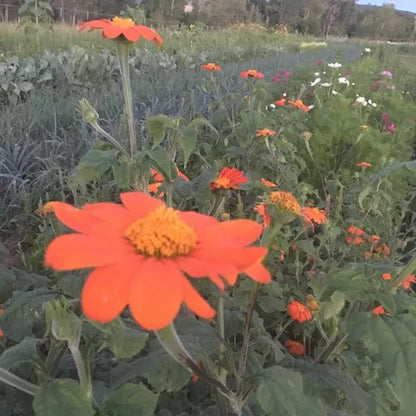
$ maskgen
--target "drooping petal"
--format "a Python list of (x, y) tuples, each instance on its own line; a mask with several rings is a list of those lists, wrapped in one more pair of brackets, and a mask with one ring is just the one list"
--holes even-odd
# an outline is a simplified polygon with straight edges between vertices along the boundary
[(141, 218), (145, 216), (155, 209), (160, 206), (165, 205), (161, 200), (152, 197), (146, 194), (139, 192), (128, 192), (120, 194), (120, 197), (122, 202), (127, 209), (136, 219)]
[(188, 308), (192, 311), (197, 315), (203, 318), (208, 319), (215, 317), (215, 311), (208, 303), (198, 292), (187, 280), (185, 284), (184, 297), (184, 302)]
[(255, 263), (263, 259), (267, 253), (267, 248), (261, 247), (245, 247), (225, 246), (219, 243), (215, 246), (202, 245), (193, 251), (193, 256), (200, 259), (217, 263), (228, 263), (234, 265), (238, 271), (243, 271)]
[(135, 42), (139, 40), (141, 36), (139, 32), (136, 29), (135, 31), (135, 27), (131, 27), (123, 29), (122, 33), (128, 41)]
[(269, 272), (264, 266), (261, 262), (258, 262), (243, 271), (246, 274), (252, 279), (260, 283), (269, 283), (271, 280), (271, 276)]
[(79, 25), (79, 30), (81, 31), (86, 28), (90, 29), (88, 30), (90, 31), (94, 29), (102, 29), (112, 23), (109, 20), (105, 19), (101, 19), (99, 20), (95, 20), (83, 22)]
[(158, 330), (170, 324), (175, 318), (178, 312), (183, 299), (186, 283), (185, 276), (182, 274), (173, 261), (150, 258), (143, 262), (135, 273), (130, 283), (129, 292), (129, 304), (131, 312), (135, 320), (144, 328), (148, 330)]
[(213, 244), (220, 239), (222, 243), (225, 241), (237, 244), (237, 245), (244, 246), (250, 244), (258, 239), (261, 234), (263, 229), (261, 225), (254, 222), (254, 221), (242, 219), (237, 219), (218, 223), (213, 226), (205, 228), (199, 237), (201, 243)]
[(117, 317), (127, 305), (128, 299), (129, 282), (133, 274), (140, 264), (140, 258), (131, 256), (125, 261), (106, 266), (97, 267), (88, 277), (82, 291), (81, 300), (82, 309), (87, 317), (92, 320), (103, 323), (109, 322)]
[(119, 27), (113, 25), (109, 25), (105, 27), (103, 27), (102, 31), (102, 35), (103, 37), (112, 39), (116, 38), (122, 34), (123, 33), (123, 29)]
[(163, 40), (161, 36), (151, 29), (145, 26), (141, 25), (136, 25), (133, 29), (137, 31), (143, 38), (150, 41), (154, 41), (155, 43), (159, 45), (163, 44)]
[(133, 247), (123, 240), (108, 240), (94, 236), (82, 234), (67, 234), (56, 238), (51, 242), (46, 251), (45, 256), (45, 265), (53, 268), (56, 270), (70, 270), (108, 265), (117, 262), (130, 255), (136, 255)]

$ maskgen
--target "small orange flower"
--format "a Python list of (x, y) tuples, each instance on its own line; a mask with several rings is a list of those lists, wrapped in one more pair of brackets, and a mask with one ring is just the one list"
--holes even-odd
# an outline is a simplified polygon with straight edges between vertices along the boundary
[(156, 169), (152, 168), (150, 168), (151, 172), (152, 176), (153, 174), (153, 179), (158, 182), (163, 182), (163, 177)]
[(214, 63), (207, 63), (209, 64), (205, 64), (201, 65), (201, 69), (205, 70), (206, 71), (217, 71), (215, 72), (221, 71), (221, 67), (217, 65)]
[(391, 251), (389, 247), (384, 243), (381, 246), (377, 247), (374, 248), (374, 251), (379, 254), (383, 255), (384, 257), (388, 257), (391, 253)]
[(279, 260), (281, 263), (284, 262), (285, 258), (285, 254), (286, 254), (284, 250), (280, 250), (280, 255)]
[(415, 282), (416, 282), (416, 276), (412, 275), (408, 275), (404, 281), (400, 284), (405, 288), (405, 290), (409, 289), (411, 284)]
[(274, 183), (263, 178), (261, 178), (261, 182), (267, 187), (270, 188), (278, 186)]
[(376, 235), (372, 235), (366, 238), (367, 243), (368, 242), (373, 244), (373, 245), (378, 243), (380, 239), (380, 236)]
[(263, 219), (263, 227), (266, 227), (270, 225), (271, 219), (267, 212), (266, 207), (267, 206), (263, 203), (261, 204), (259, 204), (254, 207), (254, 211), (258, 212), (258, 213)]
[(283, 211), (292, 212), (296, 214), (300, 214), (301, 210), (300, 206), (298, 202), (294, 196), (290, 192), (282, 191), (273, 191), (268, 196), (268, 203), (272, 204), (276, 206)]
[(256, 137), (268, 137), (276, 134), (278, 132), (269, 129), (267, 128), (261, 130), (259, 129), (256, 130)]
[(386, 314), (387, 315), (383, 307), (381, 305), (377, 307), (372, 310), (372, 312), (376, 315), (382, 315)]
[(346, 241), (348, 245), (358, 245), (364, 242), (364, 239), (360, 237), (364, 234), (365, 234), (364, 230), (361, 229), (354, 226), (350, 226), (347, 230), (347, 233), (351, 235), (346, 237)]
[[(159, 187), (161, 186), (163, 182), (155, 182), (148, 185), (148, 192), (152, 195), (154, 195), (158, 193), (159, 191)], [(162, 191), (159, 196), (162, 198), (164, 197), (165, 193)]]
[(326, 223), (327, 220), (326, 215), (324, 210), (321, 210), (317, 208), (306, 207), (302, 207), (302, 214), (305, 220), (305, 227), (306, 229), (309, 225), (314, 231), (314, 224), (318, 224)]
[(299, 356), (304, 355), (305, 349), (304, 350), (304, 346), (302, 343), (291, 340), (287, 340), (284, 345), (288, 348), (290, 354)]
[(40, 208), (35, 211), (36, 214), (42, 217), (47, 215), (49, 213), (53, 213), (54, 211), (54, 207), (55, 201), (50, 201), (45, 204)]
[(362, 161), (364, 162), (357, 163), (356, 165), (357, 167), (368, 168), (366, 167), (371, 168), (372, 166), (372, 164), (368, 162)]
[(286, 99), (284, 98), (279, 99), (281, 100), (276, 100), (274, 103), (275, 105), (283, 107), (285, 105), (286, 101)]
[(304, 322), (308, 320), (312, 319), (312, 314), (310, 309), (306, 306), (301, 303), (296, 301), (292, 301), (287, 307), (287, 311), (291, 318), (299, 322)]
[(247, 78), (247, 77), (251, 78), (255, 78), (260, 79), (264, 78), (264, 74), (259, 72), (258, 71), (253, 69), (250, 69), (246, 71), (240, 73), (240, 76), (243, 78)]
[(310, 111), (310, 108), (304, 104), (302, 100), (299, 99), (295, 101), (289, 100), (287, 102), (288, 104), (298, 109), (300, 109), (304, 112), (306, 113)]
[(210, 183), (210, 190), (221, 189), (233, 189), (237, 190), (241, 187), (239, 186), (248, 182), (248, 177), (244, 176), (244, 172), (233, 168), (224, 167), (222, 170), (214, 181)]
[(191, 283), (192, 278), (207, 277), (223, 291), (226, 282), (231, 286), (235, 284), (239, 273), (244, 273), (257, 282), (270, 283), (270, 274), (261, 262), (267, 253), (266, 247), (248, 247), (262, 234), (262, 226), (250, 220), (233, 220), (221, 222), (212, 217), (194, 212), (182, 212), (166, 206), (162, 201), (140, 192), (129, 192), (120, 194), (122, 205), (107, 202), (88, 204), (79, 209), (62, 202), (55, 202), (54, 212), (58, 219), (76, 232), (55, 238), (46, 249), (45, 265), (59, 271), (94, 268), (82, 288), (81, 303), (83, 311), (89, 319), (103, 323), (112, 321), (129, 305), (132, 316), (146, 330), (156, 330), (166, 327), (174, 320), (183, 303), (198, 316), (209, 319), (215, 315), (215, 311), (195, 289)]
[(383, 273), (382, 276), (383, 279), (386, 280), (391, 280), (392, 278), (391, 273)]
[(131, 42), (135, 42), (142, 38), (146, 40), (151, 41), (159, 45), (163, 44), (163, 38), (153, 30), (148, 27), (141, 25), (136, 25), (134, 21), (129, 18), (115, 17), (111, 20), (105, 19), (95, 20), (84, 22), (79, 25), (79, 30), (81, 31), (87, 27), (90, 31), (97, 29), (102, 30), (102, 36), (109, 39), (122, 38)]

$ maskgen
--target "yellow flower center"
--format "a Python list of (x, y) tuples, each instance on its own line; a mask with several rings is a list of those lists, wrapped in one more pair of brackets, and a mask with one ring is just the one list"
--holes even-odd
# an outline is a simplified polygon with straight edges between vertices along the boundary
[(301, 210), (298, 202), (294, 196), (291, 193), (282, 191), (276, 191), (270, 193), (268, 197), (270, 203), (276, 205), (280, 209), (284, 211), (290, 211), (298, 214)]
[(129, 226), (124, 235), (135, 248), (137, 253), (147, 257), (168, 258), (173, 258), (190, 254), (197, 244), (197, 235), (194, 229), (187, 225), (184, 221), (180, 219), (176, 210), (165, 206), (162, 206), (157, 208), (145, 217), (138, 220)]
[(215, 184), (217, 188), (229, 188), (230, 186), (230, 179), (227, 177), (220, 176), (215, 180)]
[(136, 26), (136, 24), (131, 18), (127, 18), (117, 17), (119, 16), (112, 18), (112, 23), (113, 25), (123, 29)]

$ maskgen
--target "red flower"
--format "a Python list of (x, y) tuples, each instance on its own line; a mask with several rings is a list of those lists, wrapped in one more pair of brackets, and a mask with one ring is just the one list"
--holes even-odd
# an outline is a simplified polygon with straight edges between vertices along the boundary
[(351, 235), (346, 237), (346, 241), (348, 245), (358, 245), (364, 242), (364, 239), (360, 237), (364, 234), (365, 234), (364, 230), (361, 229), (354, 226), (350, 226), (347, 230), (347, 233)]
[(286, 99), (284, 98), (279, 99), (281, 100), (276, 100), (274, 103), (275, 105), (283, 107), (285, 105), (286, 101)]
[(411, 284), (415, 282), (416, 282), (416, 276), (412, 275), (408, 275), (404, 281), (401, 284), (406, 290), (409, 289)]
[(249, 69), (248, 71), (241, 72), (240, 75), (243, 78), (247, 78), (247, 77), (251, 78), (255, 78), (260, 79), (264, 78), (264, 74), (259, 72), (258, 71), (253, 69)]
[(302, 343), (291, 340), (287, 340), (284, 345), (288, 348), (290, 354), (296, 355), (299, 356), (304, 355), (305, 349), (304, 350), (304, 346)]
[(368, 162), (362, 161), (364, 162), (357, 163), (356, 165), (357, 167), (368, 168), (366, 167), (371, 168), (372, 166), (372, 164)]
[(214, 181), (210, 183), (210, 190), (221, 189), (239, 189), (240, 185), (244, 184), (248, 182), (248, 177), (244, 176), (244, 172), (233, 168), (224, 167), (222, 170)]
[(263, 178), (261, 178), (261, 182), (267, 187), (270, 188), (278, 186), (274, 183)]
[(256, 130), (256, 137), (267, 137), (273, 135), (274, 135), (278, 132), (269, 129), (267, 128), (261, 130), (259, 129)]
[(391, 280), (392, 278), (391, 273), (383, 273), (382, 276), (383, 279), (386, 280)]
[(163, 44), (163, 39), (153, 30), (148, 27), (141, 25), (136, 25), (134, 21), (129, 18), (115, 17), (111, 20), (105, 19), (88, 21), (80, 24), (79, 29), (81, 31), (87, 27), (90, 31), (96, 29), (102, 30), (102, 35), (103, 37), (112, 39), (121, 37), (131, 42), (135, 42), (142, 38), (155, 43), (159, 45)]
[(162, 201), (140, 192), (130, 192), (119, 195), (123, 204), (105, 203), (86, 204), (81, 210), (62, 202), (54, 202), (54, 212), (58, 219), (77, 232), (55, 238), (46, 250), (45, 265), (60, 271), (87, 268), (94, 268), (83, 288), (81, 298), (82, 309), (88, 318), (103, 323), (113, 321), (128, 304), (133, 317), (144, 329), (157, 330), (171, 324), (183, 303), (199, 317), (212, 318), (216, 312), (195, 289), (189, 280), (195, 278), (207, 277), (223, 291), (226, 281), (230, 286), (235, 284), (239, 273), (245, 273), (257, 282), (271, 282), (270, 274), (261, 262), (267, 253), (267, 248), (247, 246), (258, 239), (263, 227), (250, 220), (233, 220), (221, 222), (212, 217), (194, 212), (182, 212), (166, 206)]
[(263, 219), (263, 227), (266, 227), (270, 225), (271, 219), (267, 212), (266, 207), (267, 206), (263, 203), (261, 204), (259, 204), (254, 207), (254, 211), (258, 212), (258, 213)]
[(205, 70), (206, 71), (215, 71), (217, 72), (221, 70), (221, 67), (213, 63), (207, 63), (209, 64), (205, 64), (201, 65), (201, 69)]
[(296, 301), (292, 301), (287, 307), (287, 311), (291, 318), (299, 322), (303, 322), (312, 319), (312, 314), (309, 308), (301, 303)]
[(383, 255), (384, 257), (388, 257), (391, 253), (391, 251), (389, 247), (384, 243), (381, 246), (377, 247), (374, 248), (374, 251), (379, 254)]
[(300, 109), (304, 112), (306, 113), (310, 111), (310, 108), (304, 104), (302, 100), (299, 99), (295, 101), (287, 100), (288, 104), (296, 108)]
[(319, 225), (320, 224), (325, 223), (327, 220), (325, 211), (317, 208), (306, 207), (302, 207), (302, 214), (305, 220), (305, 227), (310, 226), (314, 231), (314, 223)]
[(382, 315), (386, 314), (386, 313), (383, 307), (381, 305), (377, 307), (372, 310), (372, 312), (376, 315)]

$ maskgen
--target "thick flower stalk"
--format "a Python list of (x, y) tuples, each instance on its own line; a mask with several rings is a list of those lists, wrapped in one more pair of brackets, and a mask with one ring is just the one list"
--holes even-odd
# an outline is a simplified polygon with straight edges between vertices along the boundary
[(248, 246), (257, 240), (262, 232), (262, 227), (251, 220), (233, 220), (221, 222), (212, 217), (193, 212), (182, 212), (166, 206), (162, 201), (139, 192), (130, 192), (119, 195), (123, 204), (105, 203), (87, 204), (81, 210), (62, 202), (55, 202), (53, 208), (58, 220), (77, 232), (57, 237), (46, 250), (45, 264), (57, 270), (71, 270), (85, 268), (94, 268), (83, 288), (81, 298), (82, 308), (87, 318), (104, 323), (114, 320), (128, 305), (135, 321), (147, 330), (159, 330), (171, 324), (178, 313), (182, 303), (199, 317), (210, 319), (215, 315), (215, 311), (191, 284), (192, 279), (207, 277), (223, 291), (226, 283), (231, 286), (235, 285), (239, 273), (244, 273), (257, 282), (268, 283), (271, 279), (269, 272), (261, 263), (268, 251), (265, 247)]

